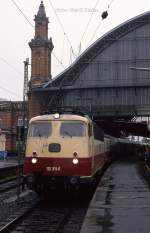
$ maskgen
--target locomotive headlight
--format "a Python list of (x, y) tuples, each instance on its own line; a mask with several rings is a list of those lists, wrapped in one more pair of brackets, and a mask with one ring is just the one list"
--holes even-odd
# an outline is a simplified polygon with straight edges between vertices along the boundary
[(58, 119), (60, 117), (59, 113), (55, 113), (54, 116), (55, 119)]
[(72, 161), (74, 165), (78, 164), (79, 160), (76, 158), (75, 157)]
[(32, 164), (36, 164), (38, 160), (38, 159), (34, 157), (33, 159), (32, 157), (32, 161), (31, 159)]

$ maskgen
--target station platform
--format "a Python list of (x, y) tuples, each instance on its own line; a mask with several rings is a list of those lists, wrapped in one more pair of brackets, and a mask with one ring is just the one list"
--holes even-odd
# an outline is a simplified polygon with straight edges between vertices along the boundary
[(130, 232), (139, 233), (146, 233), (150, 232), (150, 189), (148, 181), (143, 175), (144, 166), (137, 161), (133, 161), (127, 160), (125, 161), (121, 161), (116, 162), (109, 167), (98, 186), (90, 204), (82, 226), (80, 232), (81, 233), (132, 233)]
[(18, 165), (18, 161), (16, 157), (11, 158), (13, 157), (9, 158), (8, 158), (4, 160), (5, 159), (1, 159), (0, 162), (0, 169), (11, 167), (16, 166)]

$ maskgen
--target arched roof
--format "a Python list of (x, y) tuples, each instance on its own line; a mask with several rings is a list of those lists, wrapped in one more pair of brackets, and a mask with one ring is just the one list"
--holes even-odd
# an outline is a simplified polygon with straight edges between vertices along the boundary
[(116, 40), (124, 36), (130, 32), (146, 24), (150, 23), (150, 11), (135, 17), (123, 23), (107, 33), (103, 36), (98, 39), (80, 55), (70, 66), (61, 73), (58, 75), (53, 79), (46, 83), (43, 87), (44, 89), (47, 88), (53, 89), (53, 87), (56, 87), (64, 85), (72, 85), (73, 83), (79, 75), (94, 58), (104, 50), (110, 46), (111, 44), (116, 42)]

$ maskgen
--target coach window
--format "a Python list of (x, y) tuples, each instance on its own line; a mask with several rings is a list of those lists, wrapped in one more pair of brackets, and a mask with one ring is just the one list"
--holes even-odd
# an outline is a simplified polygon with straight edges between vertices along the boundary
[(29, 128), (29, 132), (28, 136), (31, 137), (49, 137), (51, 135), (52, 131), (52, 127), (51, 123), (47, 122), (34, 122), (30, 124)]
[(75, 137), (81, 137), (85, 136), (85, 132), (86, 130), (85, 123), (83, 122), (67, 121), (69, 122), (64, 122), (61, 124), (60, 133), (62, 136)]

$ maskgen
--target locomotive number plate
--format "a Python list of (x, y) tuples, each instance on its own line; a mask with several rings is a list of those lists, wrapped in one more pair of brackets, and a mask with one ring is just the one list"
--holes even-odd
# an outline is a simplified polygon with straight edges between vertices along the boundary
[(56, 166), (52, 167), (46, 167), (46, 170), (50, 172), (52, 171), (53, 172), (57, 171), (55, 172), (57, 172), (61, 171), (61, 167), (59, 166)]

